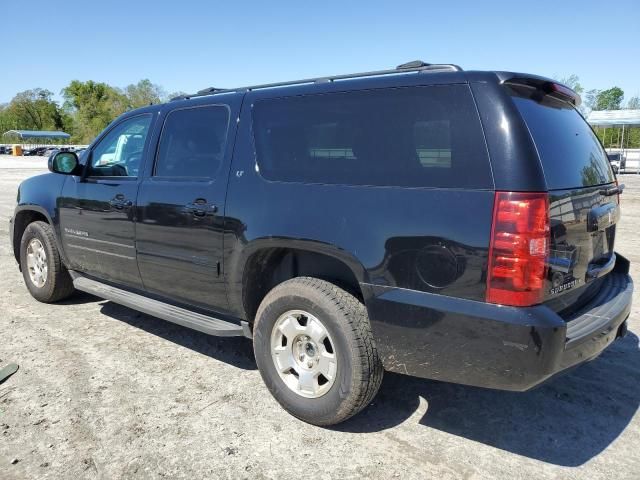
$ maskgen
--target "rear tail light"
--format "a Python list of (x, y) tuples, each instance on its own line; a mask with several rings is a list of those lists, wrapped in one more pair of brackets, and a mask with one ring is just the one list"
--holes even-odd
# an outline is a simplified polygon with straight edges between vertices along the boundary
[(546, 263), (549, 251), (549, 202), (547, 193), (495, 192), (494, 206), (488, 266), (486, 300), (491, 303), (515, 306), (528, 306), (541, 303), (544, 295), (544, 284), (546, 273)]

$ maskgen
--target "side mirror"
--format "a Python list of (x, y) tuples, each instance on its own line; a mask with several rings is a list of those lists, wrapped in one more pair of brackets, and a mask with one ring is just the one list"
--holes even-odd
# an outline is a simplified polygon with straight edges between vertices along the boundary
[(65, 151), (59, 151), (50, 156), (48, 163), (48, 167), (51, 172), (67, 175), (80, 175), (80, 165), (78, 157), (75, 152)]

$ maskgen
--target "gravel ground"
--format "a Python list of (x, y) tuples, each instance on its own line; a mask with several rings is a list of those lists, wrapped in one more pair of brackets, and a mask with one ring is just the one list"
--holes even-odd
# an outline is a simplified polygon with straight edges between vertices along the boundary
[[(44, 170), (45, 160), (37, 158), (14, 159), (0, 156), (0, 290), (0, 367), (11, 361), (20, 364), (20, 370), (0, 386), (0, 479), (65, 478), (285, 478), (343, 479), (348, 478), (551, 478), (620, 479), (640, 477), (640, 417), (637, 412), (640, 401), (639, 300), (636, 295), (628, 337), (615, 343), (598, 359), (529, 393), (505, 393), (424, 380), (388, 373), (376, 401), (355, 418), (331, 430), (306, 425), (285, 413), (269, 395), (256, 369), (249, 339), (210, 337), (81, 293), (61, 305), (43, 305), (30, 298), (10, 251), (6, 235), (19, 181)], [(639, 286), (640, 176), (622, 176), (627, 188), (623, 197), (623, 218), (618, 231), (617, 249), (633, 261), (633, 277)]]

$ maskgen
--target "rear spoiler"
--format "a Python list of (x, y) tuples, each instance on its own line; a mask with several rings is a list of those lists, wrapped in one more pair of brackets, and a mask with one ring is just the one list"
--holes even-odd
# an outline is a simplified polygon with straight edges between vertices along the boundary
[(565, 85), (551, 79), (535, 75), (507, 72), (495, 72), (501, 84), (509, 85), (517, 87), (527, 87), (542, 91), (546, 95), (552, 96), (564, 101), (571, 103), (576, 107), (581, 104), (581, 96)]

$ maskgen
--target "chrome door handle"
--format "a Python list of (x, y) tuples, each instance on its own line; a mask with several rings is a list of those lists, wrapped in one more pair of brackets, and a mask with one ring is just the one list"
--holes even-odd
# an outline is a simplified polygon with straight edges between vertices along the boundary
[(115, 197), (109, 201), (110, 206), (116, 209), (122, 210), (121, 209), (132, 207), (131, 206), (133, 205), (132, 201), (128, 200), (125, 199), (124, 196), (117, 196)]
[(215, 214), (217, 211), (217, 206), (210, 204), (208, 204), (204, 201), (196, 200), (195, 202), (189, 203), (184, 206), (185, 210), (193, 215), (198, 217), (202, 217)]

